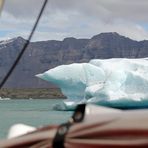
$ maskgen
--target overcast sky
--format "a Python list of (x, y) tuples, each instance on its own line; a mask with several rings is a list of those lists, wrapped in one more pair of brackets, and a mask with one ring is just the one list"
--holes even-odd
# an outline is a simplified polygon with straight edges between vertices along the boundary
[[(148, 39), (148, 0), (49, 0), (48, 4), (36, 31), (33, 38), (33, 41), (44, 40), (63, 40), (63, 38), (67, 37), (86, 38), (90, 38), (94, 35), (98, 34), (102, 32), (117, 32), (122, 35), (129, 37), (136, 40), (141, 40)], [(32, 27), (41, 7), (43, 0), (6, 0), (0, 19), (0, 40), (7, 39), (19, 36), (26, 38), (29, 34)]]

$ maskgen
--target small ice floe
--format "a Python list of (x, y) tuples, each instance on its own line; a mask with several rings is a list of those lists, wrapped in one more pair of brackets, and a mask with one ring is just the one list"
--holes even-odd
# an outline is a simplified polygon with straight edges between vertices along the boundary
[(16, 124), (10, 127), (10, 129), (8, 133), (8, 139), (20, 136), (28, 133), (36, 130), (36, 128), (34, 127), (23, 124), (19, 124), (21, 123), (17, 124)]
[(0, 97), (0, 100), (10, 100), (10, 98), (4, 98)]

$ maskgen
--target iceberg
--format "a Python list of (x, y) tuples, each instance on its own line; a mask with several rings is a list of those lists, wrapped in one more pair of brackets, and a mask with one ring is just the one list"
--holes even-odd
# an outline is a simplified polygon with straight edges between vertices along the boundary
[(148, 58), (136, 59), (114, 58), (112, 59), (94, 59), (87, 63), (75, 63), (67, 65), (62, 65), (49, 70), (41, 74), (35, 75), (38, 77), (45, 80), (50, 82), (60, 87), (62, 92), (67, 98), (62, 104), (57, 104), (53, 107), (58, 110), (73, 110), (77, 104), (86, 103), (91, 103), (108, 106), (123, 108), (135, 108), (148, 107)]

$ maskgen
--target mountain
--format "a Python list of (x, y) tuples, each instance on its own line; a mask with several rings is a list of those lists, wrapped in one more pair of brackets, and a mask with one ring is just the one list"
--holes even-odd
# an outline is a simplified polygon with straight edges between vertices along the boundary
[[(4, 87), (13, 88), (40, 88), (53, 87), (53, 86), (35, 77), (36, 74), (41, 73), (49, 69), (62, 64), (69, 64), (75, 62), (87, 62), (91, 59), (98, 58), (104, 59), (109, 58), (139, 58), (148, 57), (148, 40), (140, 41), (136, 41), (120, 35), (114, 32), (110, 32), (108, 33), (102, 33), (94, 36), (90, 39), (77, 39), (72, 37), (66, 38), (62, 41), (58, 41), (54, 40), (45, 41), (31, 42), (21, 60), (17, 66), (15, 70), (7, 82)], [(22, 48), (26, 40), (21, 37), (17, 37), (6, 41), (0, 41), (0, 80), (2, 80), (5, 75)]]

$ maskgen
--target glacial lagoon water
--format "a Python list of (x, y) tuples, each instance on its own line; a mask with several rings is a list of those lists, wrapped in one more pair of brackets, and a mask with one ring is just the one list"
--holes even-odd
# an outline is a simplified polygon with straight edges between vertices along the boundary
[[(20, 99), (15, 99), (11, 100), (0, 100), (0, 139), (3, 139), (7, 137), (8, 131), (11, 126), (15, 124), (20, 123), (26, 124), (32, 126), (39, 127), (51, 124), (59, 124), (67, 122), (68, 119), (72, 116), (73, 112), (74, 111), (59, 111), (53, 110), (53, 106), (55, 106), (55, 104), (63, 104), (63, 100), (61, 99), (24, 99), (26, 100)], [(133, 109), (148, 108), (148, 102), (147, 100), (139, 102), (131, 102), (131, 100), (129, 100), (129, 102), (122, 100), (117, 100), (109, 102), (107, 101), (100, 102), (98, 105), (108, 106), (123, 109)]]
[(72, 114), (74, 112), (68, 111), (56, 111), (52, 109), (52, 107), (54, 104), (62, 102), (62, 100), (60, 99), (32, 99), (24, 100), (15, 99), (11, 100), (0, 100), (0, 139), (6, 138), (8, 131), (11, 125), (18, 124), (16, 123), (21, 123), (37, 127), (39, 127), (50, 124), (58, 124), (66, 122)]

